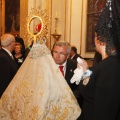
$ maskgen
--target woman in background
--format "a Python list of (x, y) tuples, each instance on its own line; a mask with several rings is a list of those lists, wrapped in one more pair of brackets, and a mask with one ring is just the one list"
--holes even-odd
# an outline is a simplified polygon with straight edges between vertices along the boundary
[(14, 52), (15, 52), (14, 56), (14, 60), (18, 65), (20, 67), (24, 61), (25, 59), (25, 58), (22, 52), (22, 45), (20, 44), (16, 45), (15, 44), (15, 48)]
[(24, 40), (20, 37), (15, 37), (16, 41), (16, 45), (21, 45), (22, 47), (21, 51), (23, 55), (24, 53), (25, 55), (25, 47)]

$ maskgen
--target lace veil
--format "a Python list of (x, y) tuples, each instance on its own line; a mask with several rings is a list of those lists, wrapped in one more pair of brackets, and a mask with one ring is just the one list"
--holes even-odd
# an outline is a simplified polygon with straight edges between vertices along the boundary
[(109, 56), (118, 55), (116, 56), (120, 57), (120, 0), (107, 0), (107, 1), (102, 11), (99, 19), (95, 29), (98, 35), (99, 40), (106, 43), (106, 52)]

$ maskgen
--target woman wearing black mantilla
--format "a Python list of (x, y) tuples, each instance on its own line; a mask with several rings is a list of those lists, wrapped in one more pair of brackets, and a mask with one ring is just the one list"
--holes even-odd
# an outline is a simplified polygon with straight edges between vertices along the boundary
[(107, 1), (104, 8), (103, 9), (95, 29), (95, 44), (97, 51), (101, 54), (102, 58), (102, 59), (98, 64), (94, 66), (90, 69), (91, 73), (90, 75), (86, 77), (83, 74), (84, 78), (84, 79), (80, 81), (79, 90), (80, 94), (83, 96), (84, 100), (82, 107), (82, 112), (80, 117), (79, 120), (120, 120), (120, 0), (107, 0)]

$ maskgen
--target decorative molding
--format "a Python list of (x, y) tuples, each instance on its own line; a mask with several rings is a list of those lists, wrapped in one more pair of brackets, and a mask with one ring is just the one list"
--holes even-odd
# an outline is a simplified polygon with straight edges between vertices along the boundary
[(69, 43), (71, 43), (71, 28), (72, 20), (71, 22), (72, 18), (72, 0), (70, 0), (70, 24), (69, 37)]
[(81, 40), (82, 38), (81, 49), (81, 56), (84, 58), (93, 58), (94, 56), (94, 52), (86, 52), (86, 45), (87, 31), (87, 21), (86, 23), (87, 19), (87, 6), (88, 0), (83, 0), (83, 5), (82, 3), (83, 7), (83, 10), (81, 11), (83, 16), (82, 17), (82, 22), (81, 20), (82, 24), (82, 35), (81, 33), (82, 37)]
[(66, 8), (67, 3), (66, 5), (67, 0), (63, 1), (66, 3), (64, 3), (65, 7), (65, 14), (64, 27), (64, 40), (65, 42), (66, 34), (66, 10), (67, 6)]
[[(81, 54), (84, 58), (94, 58), (94, 56), (95, 52), (93, 51), (94, 43), (94, 31), (93, 29), (98, 18), (98, 15), (100, 11), (101, 7), (101, 5), (103, 5), (105, 1), (106, 0), (97, 0), (99, 1), (93, 0), (83, 0), (83, 9), (82, 14), (83, 12), (82, 21), (82, 36), (81, 40), (82, 39)], [(93, 15), (90, 19), (89, 21), (88, 19), (88, 15), (89, 17), (92, 13)], [(94, 6), (95, 4), (96, 6), (95, 2), (97, 2), (97, 4), (96, 9)], [(87, 6), (90, 5), (89, 7)], [(92, 4), (94, 3), (94, 5)]]
[(24, 30), (21, 29), (24, 28), (24, 21), (26, 21), (26, 17), (28, 16), (28, 0), (20, 0), (20, 35), (24, 40), (25, 46), (29, 46), (27, 44), (27, 38), (24, 37)]
[(82, 48), (82, 23), (83, 25), (82, 21), (83, 11), (82, 13), (83, 9), (83, 0), (81, 2), (81, 18), (80, 31), (80, 54), (81, 56)]

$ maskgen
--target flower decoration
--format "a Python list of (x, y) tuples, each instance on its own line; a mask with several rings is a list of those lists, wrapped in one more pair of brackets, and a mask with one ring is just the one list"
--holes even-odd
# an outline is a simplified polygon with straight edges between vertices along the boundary
[(22, 63), (23, 62), (23, 58), (19, 58), (18, 61), (18, 63)]

